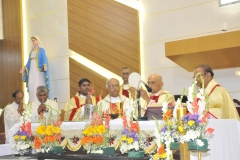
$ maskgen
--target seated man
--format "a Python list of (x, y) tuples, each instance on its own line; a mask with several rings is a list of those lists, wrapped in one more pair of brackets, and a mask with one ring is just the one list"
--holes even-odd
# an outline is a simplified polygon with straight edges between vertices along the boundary
[(43, 116), (47, 119), (51, 118), (50, 115), (55, 116), (60, 116), (61, 111), (56, 102), (47, 98), (48, 97), (48, 93), (46, 87), (44, 86), (40, 86), (38, 87), (37, 88), (37, 92), (36, 94), (38, 99), (34, 101), (29, 104), (27, 109), (28, 109), (31, 114), (32, 112), (32, 122), (40, 122), (38, 121), (42, 118), (40, 117)]
[(105, 112), (107, 109), (109, 112), (109, 114), (118, 114), (123, 111), (128, 104), (129, 106), (129, 99), (123, 95), (119, 94), (120, 90), (120, 87), (118, 79), (112, 78), (108, 80), (107, 79), (106, 86), (107, 90), (109, 94), (103, 99), (97, 103), (98, 107), (98, 108), (102, 110), (102, 112)]
[(66, 101), (64, 112), (65, 110), (64, 120), (67, 121), (77, 121), (81, 120), (84, 112), (84, 105), (87, 104), (96, 104), (96, 98), (95, 96), (91, 96), (90, 91), (91, 93), (91, 81), (86, 78), (84, 78), (79, 81), (79, 92), (67, 102)]
[(25, 104), (23, 102), (24, 92), (20, 90), (16, 90), (12, 95), (13, 99), (14, 97), (14, 102), (6, 106), (4, 113), (5, 136), (6, 138), (5, 142), (6, 144), (9, 143), (9, 138), (8, 131), (16, 124), (20, 122), (20, 118), (22, 114), (23, 110), (24, 112)]
[[(208, 101), (209, 107), (209, 113), (210, 113), (212, 117), (219, 119), (235, 119), (239, 120), (239, 116), (236, 108), (234, 104), (233, 100), (227, 90), (219, 85), (219, 83), (213, 78), (214, 74), (211, 68), (207, 65), (203, 64), (196, 67), (194, 71), (194, 77), (199, 73), (201, 73), (201, 75), (204, 81), (205, 92), (209, 97)], [(199, 75), (196, 80), (197, 80), (197, 85), (198, 87), (202, 87), (202, 82)]]
[[(167, 103), (172, 103), (173, 106), (175, 104), (175, 100), (173, 95), (168, 91), (165, 91), (162, 87), (164, 83), (163, 84), (162, 78), (160, 75), (156, 74), (151, 74), (148, 78), (148, 85), (152, 90), (151, 94), (149, 95), (146, 90), (141, 89), (141, 98), (142, 96), (141, 103), (141, 107), (147, 109), (147, 107), (162, 106), (162, 103), (165, 101), (169, 102)], [(144, 114), (144, 113), (145, 112), (141, 113)]]

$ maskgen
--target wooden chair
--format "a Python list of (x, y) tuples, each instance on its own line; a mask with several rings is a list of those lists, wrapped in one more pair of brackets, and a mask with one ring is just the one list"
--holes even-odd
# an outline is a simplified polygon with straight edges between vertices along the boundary
[(0, 144), (5, 144), (5, 133), (0, 133)]
[(61, 110), (61, 121), (64, 121), (64, 117), (65, 111), (63, 110)]

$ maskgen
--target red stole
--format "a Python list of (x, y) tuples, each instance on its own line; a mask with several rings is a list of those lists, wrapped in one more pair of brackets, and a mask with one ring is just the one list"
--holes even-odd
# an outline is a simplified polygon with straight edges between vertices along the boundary
[[(211, 90), (208, 96), (210, 96), (212, 92), (213, 92), (216, 87), (221, 86), (218, 84), (216, 84)], [(214, 117), (214, 118), (219, 119), (215, 116), (210, 112), (208, 113)]]
[(77, 110), (77, 109), (81, 108), (84, 104), (81, 105), (79, 101), (79, 98), (76, 96), (74, 97), (75, 101), (77, 107), (75, 109), (74, 107), (70, 115), (69, 120), (70, 121), (72, 121), (73, 118)]
[(129, 98), (129, 94), (128, 90), (126, 90), (122, 89), (122, 95), (123, 95)]
[(158, 96), (154, 96), (152, 95), (149, 97), (157, 103), (160, 95)]

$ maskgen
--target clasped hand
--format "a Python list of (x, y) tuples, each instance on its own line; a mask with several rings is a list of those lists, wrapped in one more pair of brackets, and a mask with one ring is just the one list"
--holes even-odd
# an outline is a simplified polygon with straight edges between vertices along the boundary
[(44, 111), (47, 111), (47, 108), (45, 104), (43, 103), (42, 102), (38, 108), (38, 114), (41, 115), (42, 115)]
[(19, 105), (17, 110), (20, 115), (22, 116), (22, 114), (24, 110), (23, 104), (24, 105), (22, 101)]

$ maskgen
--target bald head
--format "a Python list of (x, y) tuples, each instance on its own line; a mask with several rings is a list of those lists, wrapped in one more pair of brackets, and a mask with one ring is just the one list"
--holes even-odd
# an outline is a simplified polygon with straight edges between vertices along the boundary
[(120, 88), (119, 83), (120, 82), (116, 79), (114, 78), (110, 78), (112, 79), (107, 80), (106, 85), (108, 91), (111, 97), (118, 97), (119, 95)]
[(148, 78), (148, 86), (152, 89), (152, 93), (155, 93), (161, 90), (163, 85), (162, 78), (159, 74), (151, 74)]

